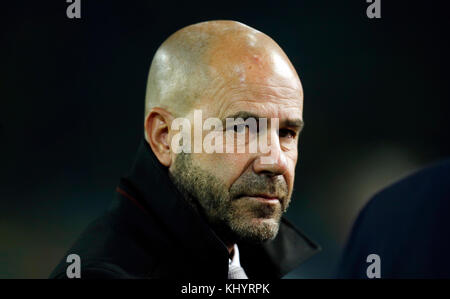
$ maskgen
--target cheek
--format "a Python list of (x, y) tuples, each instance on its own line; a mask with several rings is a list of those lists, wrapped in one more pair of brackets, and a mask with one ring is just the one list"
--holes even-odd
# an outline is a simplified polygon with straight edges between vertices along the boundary
[(285, 153), (286, 159), (287, 159), (289, 164), (289, 168), (290, 170), (292, 169), (296, 170), (295, 169), (297, 163), (298, 157), (298, 152), (297, 147), (293, 149), (286, 152)]
[(204, 169), (213, 174), (220, 179), (229, 187), (239, 178), (248, 166), (248, 161), (250, 161), (249, 155), (245, 154), (241, 154), (211, 153), (212, 154), (204, 153), (199, 153), (197, 154), (192, 154), (197, 164)]
[(291, 190), (293, 188), (295, 176), (295, 172), (297, 160), (297, 153), (295, 152), (296, 153), (292, 153), (286, 157), (288, 162), (288, 169), (285, 175), (285, 178)]

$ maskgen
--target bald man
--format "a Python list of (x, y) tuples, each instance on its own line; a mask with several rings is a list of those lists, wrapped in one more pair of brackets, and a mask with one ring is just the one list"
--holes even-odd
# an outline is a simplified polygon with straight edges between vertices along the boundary
[[(319, 247), (281, 215), (287, 210), (292, 195), (298, 152), (298, 140), (303, 124), (303, 89), (297, 73), (282, 49), (268, 36), (239, 22), (229, 21), (211, 21), (188, 26), (171, 35), (158, 49), (153, 59), (149, 72), (145, 104), (144, 136), (130, 174), (121, 180), (117, 190), (117, 197), (108, 212), (89, 226), (66, 255), (75, 254), (80, 258), (80, 269), (65, 257), (50, 277), (113, 278), (206, 278), (211, 279), (280, 278), (318, 251)], [(251, 143), (256, 140), (261, 144), (251, 151)]]

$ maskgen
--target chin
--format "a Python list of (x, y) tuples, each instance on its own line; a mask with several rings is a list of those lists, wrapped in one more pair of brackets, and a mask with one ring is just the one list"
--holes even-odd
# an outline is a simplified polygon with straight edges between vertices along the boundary
[(277, 235), (279, 228), (279, 220), (272, 218), (252, 218), (246, 223), (240, 223), (232, 228), (238, 239), (249, 242), (256, 242), (258, 243), (273, 240)]

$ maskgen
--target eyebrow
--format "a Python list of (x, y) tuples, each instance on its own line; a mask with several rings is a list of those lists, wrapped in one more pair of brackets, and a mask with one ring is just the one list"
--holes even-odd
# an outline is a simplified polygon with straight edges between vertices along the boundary
[[(228, 116), (223, 119), (222, 118), (222, 122), (225, 126), (226, 120), (227, 118), (238, 119), (236, 118), (241, 118), (245, 121), (249, 118), (254, 118), (257, 120), (262, 117), (254, 113), (247, 111), (240, 111), (238, 112)], [(304, 125), (304, 121), (301, 119), (285, 119), (287, 120), (280, 121), (279, 126), (282, 126), (294, 128), (299, 130), (299, 131), (303, 129)]]

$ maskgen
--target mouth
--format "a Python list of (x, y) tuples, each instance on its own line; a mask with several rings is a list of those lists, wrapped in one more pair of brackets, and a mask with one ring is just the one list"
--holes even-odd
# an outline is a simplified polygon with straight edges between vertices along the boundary
[(254, 195), (244, 195), (243, 198), (249, 198), (249, 199), (258, 201), (262, 203), (269, 204), (280, 204), (281, 202), (279, 198), (274, 195), (262, 194), (256, 194)]

